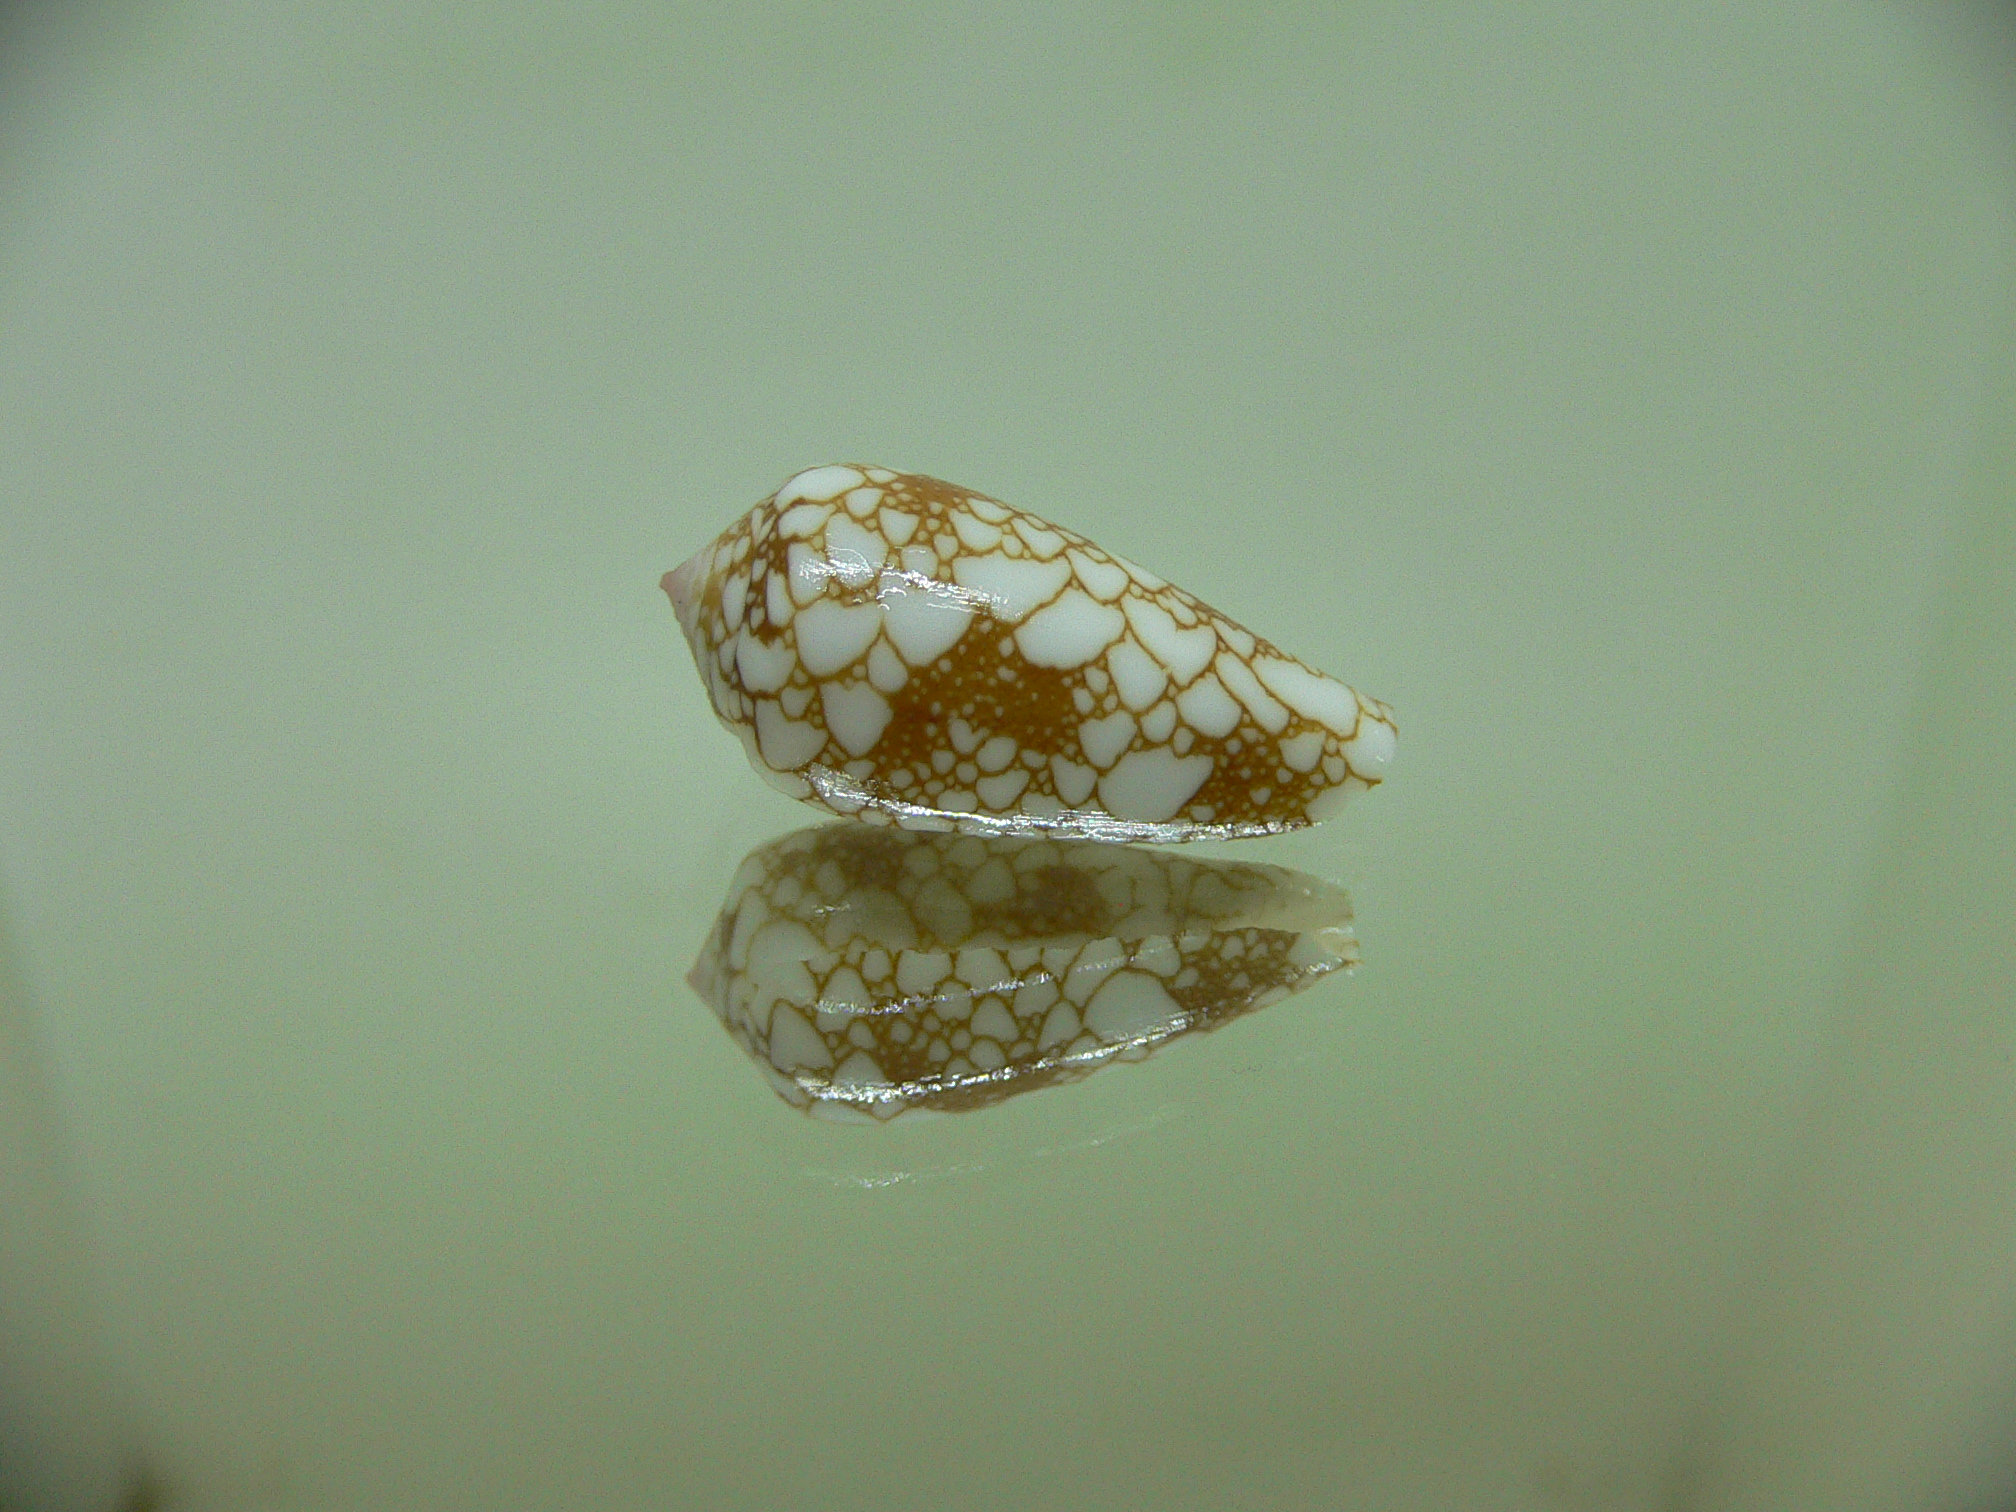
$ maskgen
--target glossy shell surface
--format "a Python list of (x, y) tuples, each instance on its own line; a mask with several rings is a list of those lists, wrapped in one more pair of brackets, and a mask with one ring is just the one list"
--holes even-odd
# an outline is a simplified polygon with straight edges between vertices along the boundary
[(1162, 841), (1269, 834), (1326, 818), (1347, 795), (1378, 783), (1394, 753), (1397, 733), (1389, 708), (1312, 669), (1180, 589), (1065, 528), (932, 477), (848, 464), (801, 472), (663, 580), (717, 714), (742, 740), (753, 767), (777, 788), (830, 812), (909, 828)]

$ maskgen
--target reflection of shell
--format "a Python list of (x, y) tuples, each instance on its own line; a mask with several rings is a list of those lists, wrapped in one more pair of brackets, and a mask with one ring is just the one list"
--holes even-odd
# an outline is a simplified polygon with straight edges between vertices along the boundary
[(798, 831), (757, 849), (744, 859), (689, 981), (789, 1103), (828, 1116), (891, 1117), (916, 1107), (955, 1112), (1084, 1075), (1114, 1059), (1140, 1059), (1174, 1036), (1208, 1031), (1358, 961), (1347, 897), (1330, 884), (1284, 869), (1085, 842), (896, 832), (837, 823)]
[(1293, 659), (1184, 592), (1071, 532), (946, 482), (874, 468), (832, 466), (801, 473), (664, 580), (718, 716), (741, 736), (755, 769), (780, 789), (831, 811), (913, 828), (1165, 840), (1268, 834), (1323, 819), (1346, 794), (1378, 783), (1396, 745), (1391, 710)]

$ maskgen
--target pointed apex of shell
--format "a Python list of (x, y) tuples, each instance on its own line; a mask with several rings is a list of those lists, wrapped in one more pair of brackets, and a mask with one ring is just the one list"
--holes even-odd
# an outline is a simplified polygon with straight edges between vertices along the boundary
[(700, 606), (700, 595), (705, 583), (711, 548), (704, 548), (679, 566), (665, 573), (659, 585), (670, 601), (676, 617), (690, 640), (694, 632), (695, 617)]
[(696, 575), (696, 559), (689, 559), (686, 563), (665, 573), (661, 578), (660, 587), (667, 595), (676, 613), (684, 603), (691, 601), (693, 581)]

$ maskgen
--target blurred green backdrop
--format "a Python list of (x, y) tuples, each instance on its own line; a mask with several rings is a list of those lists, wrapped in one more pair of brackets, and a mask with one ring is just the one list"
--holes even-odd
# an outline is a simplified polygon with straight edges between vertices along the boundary
[[(0, 68), (0, 864), (33, 1032), (128, 1446), (178, 1507), (1648, 1508), (1673, 1505), (1753, 1235), (1773, 1206), (1823, 1028), (1847, 980), (1899, 766), (1937, 735), (1912, 704), (2016, 262), (2016, 161), (1998, 15), (1900, 6), (903, 5), (407, 4), (327, 8), (161, 2), (16, 11)], [(781, 1108), (681, 981), (742, 851), (811, 817), (756, 782), (708, 712), (656, 579), (795, 469), (847, 458), (936, 473), (1057, 519), (1154, 568), (1399, 711), (1395, 779), (1333, 825), (1239, 853), (1340, 878), (1358, 899), (1365, 968), (1168, 1058), (969, 1118), (868, 1132), (815, 1125)]]

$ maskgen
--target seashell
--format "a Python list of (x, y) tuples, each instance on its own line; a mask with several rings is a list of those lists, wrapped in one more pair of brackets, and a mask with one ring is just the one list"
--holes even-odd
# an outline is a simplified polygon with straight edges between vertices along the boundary
[(845, 1120), (886, 1120), (911, 1110), (962, 1111), (1086, 1075), (1112, 1062), (1141, 1059), (1175, 1038), (1214, 1029), (1358, 962), (1348, 897), (1334, 886), (1286, 869), (1085, 841), (916, 833), (839, 822), (800, 830), (758, 848), (743, 860), (689, 980), (785, 1101), (817, 1115)]
[(1295, 829), (1329, 816), (1348, 794), (1377, 784), (1395, 752), (1396, 730), (1389, 707), (1313, 670), (1176, 587), (1061, 527), (939, 479), (863, 466), (829, 466), (801, 472), (663, 581), (719, 718), (740, 737), (755, 770), (782, 791), (834, 813), (911, 828), (1160, 841), (1240, 837)]

